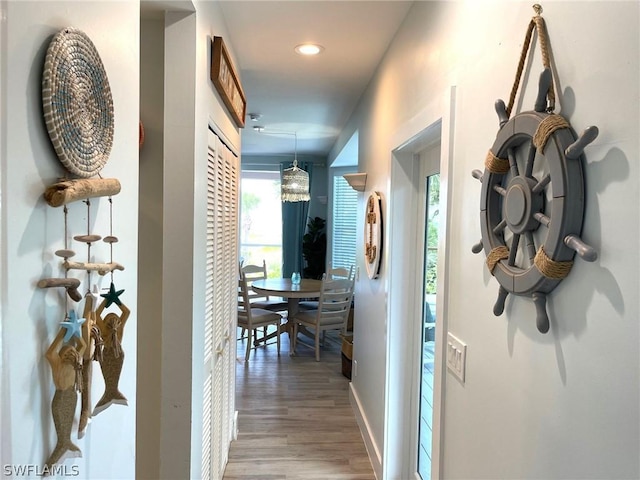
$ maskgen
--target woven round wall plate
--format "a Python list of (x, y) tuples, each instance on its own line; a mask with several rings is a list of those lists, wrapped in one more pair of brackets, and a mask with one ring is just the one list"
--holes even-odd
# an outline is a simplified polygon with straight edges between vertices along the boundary
[(114, 120), (113, 103), (109, 82), (100, 57), (93, 43), (85, 33), (77, 29), (69, 27), (62, 30), (55, 35), (48, 48), (45, 61), (42, 84), (42, 95), (45, 123), (54, 148), (61, 162), (69, 172), (83, 178), (87, 178), (96, 175), (108, 161), (113, 142)]

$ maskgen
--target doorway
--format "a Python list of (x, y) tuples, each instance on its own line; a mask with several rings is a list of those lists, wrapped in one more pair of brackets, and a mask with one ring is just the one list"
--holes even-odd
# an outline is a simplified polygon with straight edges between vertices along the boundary
[[(444, 214), (444, 208), (438, 207), (437, 215), (428, 201), (428, 177), (439, 172), (441, 160), (442, 123), (438, 120), (400, 148), (395, 151), (392, 165), (390, 199), (390, 243), (392, 252), (398, 252), (389, 264), (389, 323), (394, 325), (388, 332), (389, 359), (387, 377), (387, 399), (384, 465), (384, 478), (438, 478), (439, 408), (438, 396), (441, 391), (442, 372), (437, 367), (441, 365), (443, 308), (436, 308), (437, 291), (430, 285), (427, 293), (425, 277), (437, 274), (437, 262), (432, 268), (433, 256), (442, 255), (437, 239), (428, 241), (427, 220), (428, 215), (434, 220)], [(425, 344), (425, 335), (432, 335), (434, 340)], [(418, 476), (418, 463), (424, 475)], [(422, 375), (423, 368), (428, 369), (428, 375)], [(435, 185), (431, 180), (432, 194)], [(444, 275), (439, 274), (438, 278), (444, 279)], [(425, 300), (429, 303), (427, 310)]]
[(437, 273), (440, 213), (440, 177), (439, 173), (440, 143), (439, 138), (436, 143), (427, 147), (416, 155), (420, 170), (420, 185), (419, 198), (423, 201), (417, 221), (419, 232), (423, 232), (422, 241), (422, 270), (415, 284), (418, 289), (415, 297), (420, 300), (417, 308), (422, 310), (415, 322), (420, 324), (421, 345), (416, 354), (415, 362), (419, 364), (417, 396), (415, 403), (417, 407), (414, 417), (414, 424), (417, 424), (417, 436), (413, 447), (418, 451), (415, 465), (417, 477), (423, 480), (431, 480), (433, 423), (434, 377), (434, 364), (436, 353), (439, 348), (435, 341), (438, 327), (436, 320), (437, 316), (437, 299), (438, 277)]
[[(450, 199), (449, 179), (453, 160), (453, 134), (455, 119), (455, 87), (451, 87), (435, 102), (398, 130), (393, 140), (398, 147), (392, 150), (388, 211), (389, 253), (387, 287), (388, 292), (386, 385), (382, 479), (389, 480), (397, 478), (416, 479), (441, 477), (441, 421), (446, 368), (443, 355), (446, 340), (448, 303), (447, 279), (449, 266), (447, 239), (449, 224), (447, 212)], [(431, 205), (427, 208), (427, 177), (439, 172), (439, 189), (437, 215)], [(431, 250), (427, 230), (427, 218), (438, 219), (437, 239), (431, 239)], [(433, 375), (428, 387), (422, 387), (422, 370), (426, 366)], [(421, 412), (425, 421), (422, 427), (424, 454), (419, 457)], [(438, 260), (435, 266), (424, 265), (430, 250)], [(437, 281), (435, 288), (429, 287), (428, 294), (425, 279), (434, 274)], [(421, 392), (427, 391), (430, 409), (420, 404)], [(425, 300), (427, 301), (434, 321), (426, 320)], [(430, 358), (424, 359), (425, 344), (433, 353)], [(437, 187), (431, 180), (432, 191)], [(420, 129), (417, 125), (428, 125)]]

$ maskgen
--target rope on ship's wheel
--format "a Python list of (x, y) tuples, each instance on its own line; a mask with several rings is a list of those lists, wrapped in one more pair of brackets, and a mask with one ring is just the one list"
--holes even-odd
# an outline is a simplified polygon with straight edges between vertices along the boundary
[[(510, 96), (508, 105), (506, 109), (507, 118), (510, 117), (523, 72), (525, 63), (529, 50), (534, 28), (536, 29), (541, 50), (543, 66), (551, 70), (549, 54), (550, 50), (549, 39), (547, 34), (546, 27), (543, 17), (541, 16), (542, 8), (539, 4), (534, 4), (533, 8), (536, 14), (531, 20), (528, 26), (525, 37), (522, 50)], [(547, 94), (548, 104), (547, 112), (553, 112), (555, 108), (555, 93), (552, 81)]]

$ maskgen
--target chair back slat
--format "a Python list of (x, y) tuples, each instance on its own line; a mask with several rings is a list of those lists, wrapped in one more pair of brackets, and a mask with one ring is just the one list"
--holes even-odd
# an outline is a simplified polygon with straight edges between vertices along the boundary
[(353, 294), (353, 280), (346, 278), (328, 279), (326, 273), (323, 278), (321, 293), (318, 303), (317, 318), (316, 323), (321, 325), (334, 324), (342, 324), (342, 330), (345, 331)]
[(347, 277), (332, 278), (330, 273), (325, 273), (322, 278), (321, 290), (316, 309), (299, 312), (288, 320), (294, 324), (293, 347), (295, 351), (297, 340), (297, 334), (299, 326), (314, 329), (315, 351), (316, 362), (320, 360), (320, 337), (327, 330), (339, 330), (344, 333), (346, 329), (354, 291), (354, 282), (352, 271), (345, 271)]
[(269, 296), (263, 294), (259, 294), (251, 289), (251, 285), (254, 281), (267, 279), (266, 261), (264, 259), (262, 265), (244, 265), (240, 267), (240, 275), (245, 278), (247, 282), (249, 300), (254, 301), (260, 299), (269, 300)]
[(332, 279), (338, 279), (345, 278), (343, 279), (353, 280), (354, 270), (353, 264), (349, 268), (349, 269), (342, 267), (335, 268), (331, 268), (327, 270), (327, 278)]
[(250, 303), (247, 289), (248, 289), (246, 281), (244, 278), (240, 277), (238, 280), (238, 316), (246, 319), (247, 315), (247, 307)]
[(258, 280), (265, 280), (268, 278), (265, 259), (261, 265), (240, 265), (239, 275), (246, 280), (248, 298), (254, 308), (260, 308), (275, 312), (287, 310), (287, 304), (286, 300), (256, 292), (252, 287), (253, 283)]
[[(333, 268), (328, 269), (326, 273), (326, 278), (330, 280), (334, 280), (343, 279), (347, 280), (354, 281), (354, 267), (352, 264), (348, 269), (343, 267)], [(308, 311), (309, 310), (314, 310), (318, 309), (318, 300), (307, 300), (299, 303), (299, 309)]]

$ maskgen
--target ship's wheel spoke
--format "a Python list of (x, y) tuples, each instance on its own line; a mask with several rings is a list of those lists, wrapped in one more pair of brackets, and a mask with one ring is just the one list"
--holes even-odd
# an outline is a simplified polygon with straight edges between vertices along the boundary
[(519, 174), (518, 166), (515, 153), (513, 148), (509, 148), (508, 151), (507, 150), (510, 165), (511, 173), (514, 178), (520, 175)]
[(532, 175), (534, 163), (537, 151), (533, 144), (531, 139), (528, 143), (528, 147), (527, 158), (525, 168), (525, 177), (531, 177)]
[(536, 253), (536, 248), (533, 235), (532, 232), (525, 232), (525, 236), (526, 246), (528, 257), (530, 262), (530, 266), (534, 264), (534, 260)]
[(550, 182), (551, 181), (551, 177), (549, 173), (548, 172), (532, 189), (532, 193), (536, 194), (537, 193), (541, 192)]
[(551, 221), (551, 219), (547, 216), (540, 212), (538, 212), (533, 215), (536, 220), (543, 225), (548, 227)]
[(514, 266), (515, 264), (516, 257), (520, 239), (521, 235), (519, 234), (514, 234), (512, 240), (509, 254), (508, 265), (510, 266)]
[(497, 235), (501, 232), (503, 231), (507, 224), (507, 220), (505, 219), (504, 219), (493, 229), (493, 233)]
[(503, 197), (505, 197), (507, 192), (505, 188), (499, 185), (494, 185), (492, 189)]

